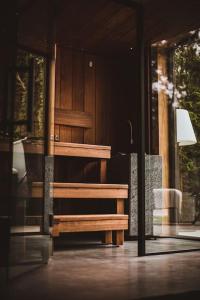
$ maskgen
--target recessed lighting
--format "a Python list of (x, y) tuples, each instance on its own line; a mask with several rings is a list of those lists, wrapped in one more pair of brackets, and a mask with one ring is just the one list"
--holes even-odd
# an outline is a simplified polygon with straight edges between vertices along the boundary
[(167, 40), (162, 40), (161, 43), (163, 45), (167, 44)]

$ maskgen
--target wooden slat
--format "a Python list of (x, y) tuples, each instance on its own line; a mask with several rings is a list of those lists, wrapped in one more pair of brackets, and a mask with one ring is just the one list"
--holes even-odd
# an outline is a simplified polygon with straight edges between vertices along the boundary
[(105, 144), (105, 139), (106, 125), (105, 118), (106, 120), (107, 107), (106, 102), (107, 98), (106, 89), (106, 80), (105, 67), (103, 59), (99, 57), (97, 57), (96, 62), (96, 120), (95, 118), (96, 124), (96, 143), (99, 144)]
[(101, 158), (109, 159), (111, 156), (111, 147), (107, 146), (90, 145), (84, 144), (67, 143), (55, 142), (55, 149), (54, 151), (55, 155), (68, 156), (82, 157)]
[[(67, 49), (63, 47), (60, 47), (60, 53), (59, 51), (60, 57), (60, 93), (59, 108), (61, 109), (72, 110), (73, 103), (72, 102), (72, 94), (73, 86), (72, 75), (73, 71), (72, 66), (72, 51), (71, 49)], [(72, 140), (72, 130), (70, 127), (62, 125), (59, 126), (60, 140), (60, 141), (67, 142), (71, 142)], [(56, 111), (55, 113), (55, 117), (56, 119)], [(55, 119), (55, 124), (56, 124), (56, 120)]]
[[(79, 111), (83, 113), (78, 117), (77, 115), (77, 120), (74, 118), (78, 123), (80, 118), (81, 122), (81, 115), (83, 114), (83, 118), (84, 116), (84, 65), (84, 61), (83, 57), (84, 57), (83, 51), (73, 51), (73, 59), (72, 64), (73, 68), (72, 79), (73, 84), (72, 95), (72, 109), (75, 111)], [(79, 143), (84, 143), (84, 128), (85, 123), (83, 122), (82, 121), (83, 125), (81, 126), (74, 126), (72, 129), (72, 142)]]
[(55, 111), (55, 124), (59, 125), (63, 125), (75, 127), (90, 128), (92, 127), (92, 116), (90, 113), (86, 113), (81, 111), (77, 111), (62, 109), (58, 109), (58, 107)]
[(120, 214), (88, 214), (86, 215), (54, 215), (54, 219), (55, 223), (58, 222), (75, 221), (80, 221), (80, 220), (84, 221), (88, 221), (93, 220), (93, 221), (98, 220), (126, 220), (128, 219), (128, 215)]
[(84, 143), (95, 144), (95, 132), (96, 130), (95, 125), (96, 105), (95, 84), (96, 63), (96, 59), (95, 56), (91, 55), (86, 55), (84, 61), (84, 77), (85, 81), (84, 98), (84, 111), (91, 114), (93, 117), (93, 126), (84, 131)]
[[(73, 183), (53, 183), (52, 186), (53, 186), (52, 191), (53, 195), (51, 195), (55, 198), (61, 198), (88, 199), (94, 199), (96, 198), (101, 199), (105, 198), (106, 199), (127, 199), (128, 197), (128, 185), (108, 184), (95, 184)], [(32, 197), (35, 198), (41, 198), (43, 195), (43, 187), (42, 183), (33, 183), (32, 188)]]

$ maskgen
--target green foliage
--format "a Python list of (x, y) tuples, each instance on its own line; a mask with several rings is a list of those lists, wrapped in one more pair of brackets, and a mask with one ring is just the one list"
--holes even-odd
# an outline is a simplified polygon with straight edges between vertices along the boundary
[(199, 197), (200, 191), (200, 40), (197, 38), (193, 40), (193, 41), (180, 46), (175, 50), (174, 59), (174, 73), (176, 85), (176, 89), (180, 92), (184, 90), (185, 97), (178, 99), (179, 107), (187, 109), (189, 112), (196, 136), (198, 142), (194, 145), (190, 146), (179, 147), (179, 151), (180, 165), (182, 180), (182, 185), (183, 191), (190, 192), (196, 197)]
[[(34, 90), (34, 118), (33, 122), (34, 124), (32, 133), (27, 132), (27, 125), (19, 125), (15, 126), (15, 130), (14, 134), (16, 138), (21, 138), (25, 136), (37, 138), (44, 138), (44, 129), (45, 95), (46, 92), (45, 87), (45, 80), (46, 76), (45, 72), (46, 68), (46, 63), (45, 58), (23, 50), (18, 50), (17, 61), (17, 67), (28, 67), (30, 63), (31, 58), (35, 58), (35, 67)], [(15, 121), (20, 121), (27, 120), (28, 116), (27, 114), (28, 106), (29, 79), (29, 72), (19, 71), (16, 74), (16, 95), (15, 100), (14, 115)]]

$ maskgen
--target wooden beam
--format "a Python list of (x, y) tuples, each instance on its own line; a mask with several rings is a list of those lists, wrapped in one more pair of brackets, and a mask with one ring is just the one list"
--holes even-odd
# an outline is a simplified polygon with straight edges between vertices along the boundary
[(53, 156), (54, 154), (54, 116), (55, 98), (55, 72), (56, 54), (56, 46), (55, 44), (54, 52), (52, 58), (50, 62), (49, 81), (49, 96), (48, 115), (48, 123), (49, 121), (48, 128), (49, 133), (48, 142), (48, 155)]
[[(159, 135), (159, 153), (162, 157), (162, 187), (165, 188), (169, 188), (169, 134), (169, 118), (168, 113), (169, 109), (168, 104), (168, 96), (162, 89), (158, 94), (158, 103)], [(158, 74), (158, 80), (160, 80), (162, 75), (167, 77), (167, 57), (166, 50), (161, 48), (158, 52), (158, 57), (157, 55), (158, 63), (158, 69), (160, 70), (160, 74)]]

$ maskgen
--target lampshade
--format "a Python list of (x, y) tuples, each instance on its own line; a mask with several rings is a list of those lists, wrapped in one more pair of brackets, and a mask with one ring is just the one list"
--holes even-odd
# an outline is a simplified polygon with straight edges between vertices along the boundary
[(188, 111), (184, 109), (176, 109), (176, 113), (177, 131), (177, 141), (179, 144), (179, 146), (183, 146), (190, 145), (197, 143), (196, 137), (194, 132), (190, 117)]

